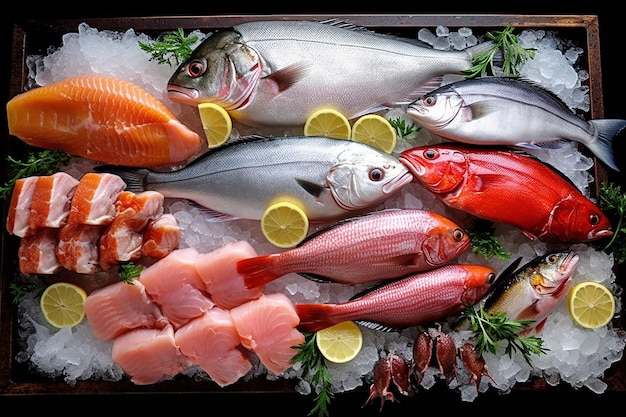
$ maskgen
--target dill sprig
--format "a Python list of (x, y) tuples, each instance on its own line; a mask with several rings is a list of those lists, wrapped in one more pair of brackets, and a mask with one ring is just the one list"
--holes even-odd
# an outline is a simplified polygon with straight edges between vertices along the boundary
[(140, 41), (138, 42), (141, 49), (151, 55), (149, 60), (155, 60), (160, 64), (177, 65), (189, 58), (192, 52), (191, 46), (198, 40), (198, 36), (192, 35), (186, 36), (182, 28), (179, 28), (175, 31), (167, 32), (162, 35), (161, 40), (157, 40), (150, 44)]
[(17, 305), (24, 296), (29, 293), (35, 290), (37, 286), (35, 284), (23, 283), (17, 283), (13, 282), (9, 284), (9, 289), (13, 297), (12, 299), (12, 303)]
[[(489, 51), (482, 54), (478, 54), (473, 61), (474, 66), (462, 73), (468, 78), (473, 78), (478, 76), (497, 75), (500, 71), (506, 76), (519, 76), (518, 69), (527, 59), (534, 57), (535, 51), (521, 47), (519, 44), (517, 36), (513, 33), (514, 28), (510, 25), (501, 31), (488, 32), (485, 36), (494, 41), (494, 47)], [(500, 51), (502, 55), (501, 71), (497, 70), (495, 61), (496, 56)]]
[(406, 139), (411, 135), (417, 133), (421, 127), (417, 127), (412, 123), (408, 122), (402, 117), (395, 118), (389, 119), (389, 122), (396, 132), (397, 136), (401, 139)]
[(536, 336), (520, 336), (520, 332), (526, 330), (535, 321), (531, 320), (515, 320), (508, 318), (506, 314), (502, 312), (491, 314), (487, 314), (482, 305), (476, 309), (472, 307), (466, 308), (462, 314), (469, 320), (471, 330), (476, 333), (476, 351), (480, 356), (485, 350), (495, 354), (497, 349), (501, 346), (500, 341), (506, 341), (505, 352), (511, 358), (513, 351), (519, 351), (527, 363), (532, 367), (531, 354), (537, 355), (546, 353), (548, 349), (543, 347), (543, 339)]
[(489, 258), (495, 256), (501, 259), (508, 259), (512, 254), (504, 249), (494, 234), (495, 230), (491, 222), (485, 221), (477, 221), (472, 229), (468, 229), (467, 231), (471, 238), (472, 252), (482, 254), (485, 258)]
[(0, 197), (5, 198), (10, 195), (17, 180), (27, 177), (38, 175), (48, 175), (53, 173), (62, 165), (70, 160), (71, 156), (63, 151), (59, 150), (41, 150), (39, 151), (32, 151), (27, 154), (25, 159), (21, 160), (16, 159), (9, 155), (7, 155), (6, 159), (10, 165), (11, 169), (8, 176), (9, 180), (5, 182), (4, 186), (0, 187)]
[(315, 400), (316, 402), (314, 408), (310, 411), (308, 415), (316, 414), (319, 417), (329, 417), (328, 406), (335, 395), (331, 392), (332, 378), (329, 372), (325, 361), (315, 342), (316, 333), (305, 333), (305, 342), (294, 347), (299, 352), (290, 360), (294, 363), (302, 362), (302, 375), (305, 377), (312, 373), (310, 383), (320, 387), (320, 391)]
[(608, 214), (617, 219), (617, 223), (614, 228), (614, 232), (611, 238), (603, 248), (602, 251), (610, 251), (614, 256), (615, 263), (622, 263), (626, 261), (626, 241), (623, 237), (626, 233), (626, 224), (624, 224), (624, 216), (626, 212), (626, 195), (622, 191), (620, 185), (602, 182), (600, 185), (600, 191), (599, 195), (600, 203), (600, 208)]
[(145, 267), (141, 265), (136, 265), (132, 263), (124, 263), (120, 265), (120, 271), (119, 273), (121, 280), (130, 285), (134, 285), (134, 280), (140, 276), (141, 272)]

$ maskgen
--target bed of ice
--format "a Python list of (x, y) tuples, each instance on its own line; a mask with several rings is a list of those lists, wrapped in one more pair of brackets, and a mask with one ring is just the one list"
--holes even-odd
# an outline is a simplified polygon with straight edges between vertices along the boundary
[[(451, 381), (450, 388), (456, 389), (463, 400), (472, 401), (480, 393), (492, 388), (507, 393), (516, 383), (542, 377), (551, 385), (566, 383), (576, 388), (584, 387), (596, 393), (603, 393), (608, 386), (602, 380), (605, 371), (622, 358), (626, 339), (620, 329), (609, 326), (593, 330), (583, 329), (573, 324), (564, 302), (549, 318), (541, 336), (549, 353), (533, 357), (533, 368), (516, 353), (511, 358), (502, 352), (496, 355), (484, 353), (488, 368), (496, 384), (483, 377), (478, 391), (459, 361), (458, 365), (459, 379)], [(164, 87), (174, 68), (151, 61), (138, 45), (138, 41), (148, 42), (152, 39), (131, 29), (124, 33), (104, 31), (81, 24), (75, 33), (65, 34), (61, 44), (44, 55), (31, 56), (27, 61), (32, 85), (44, 85), (71, 76), (92, 72), (112, 75), (138, 84), (161, 100), (187, 125), (202, 132), (195, 108), (172, 102), (167, 98)], [(72, 329), (53, 329), (47, 325), (40, 312), (36, 293), (22, 298), (18, 308), (22, 349), (16, 360), (29, 364), (35, 372), (64, 379), (70, 385), (81, 379), (120, 380), (124, 374), (111, 358), (111, 344), (95, 339), (87, 321)], [(582, 85), (589, 75), (579, 67), (578, 59), (584, 50), (570, 42), (558, 38), (558, 34), (541, 30), (524, 30), (518, 34), (522, 46), (536, 49), (536, 56), (520, 69), (521, 74), (540, 83), (560, 96), (573, 110), (583, 113), (589, 110), (588, 88)], [(264, 240), (257, 222), (242, 220), (223, 222), (209, 221), (204, 213), (184, 201), (166, 201), (166, 208), (176, 216), (183, 230), (181, 247), (194, 247), (205, 253), (232, 241), (247, 240), (261, 253), (275, 252), (276, 248)], [(384, 333), (363, 328), (364, 347), (356, 359), (346, 364), (329, 364), (336, 393), (371, 384), (374, 364), (391, 350), (409, 359), (418, 328), (411, 328), (398, 333)], [(347, 300), (359, 289), (339, 284), (318, 284), (292, 273), (265, 286), (268, 292), (285, 292), (295, 302), (337, 302)], [(531, 241), (509, 226), (497, 225), (495, 234), (513, 256), (509, 260), (489, 259), (467, 251), (458, 262), (486, 264), (500, 271), (520, 255), (525, 262), (554, 248), (540, 242)], [(621, 289), (615, 283), (612, 257), (585, 244), (571, 246), (581, 256), (572, 284), (589, 280), (603, 283), (616, 294), (617, 311), (621, 311)], [(562, 171), (587, 195), (593, 178), (588, 172), (594, 162), (579, 151), (575, 142), (561, 148), (531, 153)], [(460, 224), (469, 224), (472, 220), (467, 214), (447, 209), (426, 190), (414, 183), (406, 187), (401, 194), (386, 202), (385, 207), (428, 209), (445, 215)], [(440, 49), (459, 49), (479, 41), (470, 28), (462, 28), (455, 32), (440, 26), (433, 31), (422, 28), (418, 38)], [(315, 390), (302, 376), (298, 364), (281, 376), (270, 375), (258, 362), (246, 378), (296, 378), (297, 391), (307, 394)], [(414, 138), (400, 143), (397, 151), (416, 145), (438, 142), (442, 140), (422, 130)], [(439, 377), (434, 368), (427, 371), (421, 387), (427, 390), (434, 386)], [(443, 329), (450, 332), (458, 345), (471, 335), (450, 330), (448, 323), (443, 323)], [(191, 378), (208, 378), (201, 370), (193, 369), (186, 372)], [(235, 125), (234, 136), (250, 133), (247, 128)], [(401, 108), (390, 111), (390, 117), (406, 117)], [(196, 31), (200, 41), (210, 34)], [(82, 170), (86, 167), (77, 165), (71, 169)]]

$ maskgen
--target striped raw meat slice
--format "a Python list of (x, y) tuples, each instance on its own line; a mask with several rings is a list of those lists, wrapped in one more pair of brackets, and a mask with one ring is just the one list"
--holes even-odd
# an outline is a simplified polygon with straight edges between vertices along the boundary
[(15, 182), (10, 203), (8, 210), (6, 226), (9, 233), (16, 236), (23, 237), (32, 232), (30, 224), (30, 209), (36, 185), (38, 180), (38, 176), (30, 176), (32, 177), (20, 178)]
[(299, 319), (292, 302), (286, 295), (279, 293), (263, 294), (257, 299), (245, 303), (229, 311), (241, 340), (242, 345), (255, 353), (266, 368), (276, 374), (281, 374), (294, 364), (290, 361), (298, 351), (292, 347), (304, 343), (304, 335), (296, 329)]
[(215, 304), (222, 308), (227, 309), (232, 308), (259, 297), (263, 294), (263, 286), (255, 288), (249, 289), (245, 287), (243, 277), (237, 272), (236, 265), (239, 260), (258, 256), (256, 251), (247, 241), (236, 241), (228, 244), (222, 247), (205, 254), (200, 254), (195, 265), (202, 280), (206, 286), (206, 290), (210, 295)]
[(204, 291), (204, 285), (196, 271), (195, 264), (199, 254), (195, 248), (177, 249), (166, 257), (157, 261), (141, 272), (139, 279), (145, 287), (147, 292), (154, 301), (159, 304), (163, 313), (177, 329), (192, 319), (198, 317), (216, 305)]
[(115, 203), (121, 192), (125, 189), (126, 185), (124, 181), (118, 176), (108, 173), (86, 173), (80, 179), (73, 196), (71, 203), (68, 222), (76, 224), (107, 225), (112, 222), (116, 211)]
[(58, 228), (62, 226), (66, 221), (69, 214), (72, 197), (76, 187), (79, 181), (70, 175), (64, 172), (58, 172), (48, 176), (39, 176), (37, 182), (33, 195), (30, 210), (30, 226), (34, 229), (47, 227)]
[(179, 247), (181, 232), (178, 222), (172, 214), (165, 213), (156, 219), (149, 222), (143, 232), (143, 243), (141, 251), (143, 256), (155, 258), (163, 258)]
[(21, 238), (20, 245), (18, 249), (18, 258), (20, 271), (25, 274), (53, 274), (57, 272), (62, 268), (57, 259), (55, 251), (57, 242), (57, 235), (58, 229), (52, 228), (43, 228), (32, 234)]
[(99, 259), (98, 254), (98, 243), (104, 226), (85, 224), (76, 224), (68, 223), (60, 228), (57, 235), (56, 257), (59, 263), (65, 269), (79, 273), (88, 274), (92, 274), (96, 272), (98, 268)]
[(120, 366), (124, 372), (130, 376), (133, 383), (140, 385), (154, 384), (171, 378), (182, 372), (194, 364), (181, 353), (175, 342), (173, 326), (169, 325), (162, 329), (137, 329), (126, 332), (114, 339), (112, 349), (112, 359)]
[(95, 290), (89, 294), (84, 303), (85, 314), (95, 336), (104, 341), (109, 341), (126, 332), (134, 329), (143, 328), (162, 329), (169, 325), (169, 321), (161, 312), (158, 306), (147, 294), (141, 281), (135, 280), (130, 284), (120, 281)]
[(252, 365), (245, 350), (240, 343), (240, 339), (229, 312), (218, 307), (214, 307), (199, 317), (186, 324), (175, 332), (175, 340), (181, 351), (185, 355), (195, 364), (200, 366), (219, 386), (223, 387), (234, 383), (252, 369)]

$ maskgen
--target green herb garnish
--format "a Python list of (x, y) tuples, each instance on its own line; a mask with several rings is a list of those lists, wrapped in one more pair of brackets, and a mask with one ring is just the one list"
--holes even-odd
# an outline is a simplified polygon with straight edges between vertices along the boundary
[(191, 46), (199, 39), (194, 35), (185, 36), (183, 29), (179, 28), (178, 30), (164, 33), (161, 39), (156, 41), (151, 44), (139, 41), (139, 45), (142, 50), (150, 54), (150, 60), (155, 60), (160, 64), (168, 64), (171, 66), (177, 65), (189, 58), (192, 52)]
[(120, 273), (119, 273), (121, 280), (130, 285), (134, 285), (133, 280), (139, 277), (141, 272), (145, 267), (141, 265), (136, 265), (132, 263), (124, 263), (120, 265)]
[(405, 119), (401, 117), (396, 117), (398, 118), (389, 119), (389, 122), (396, 132), (397, 136), (401, 139), (404, 139), (413, 134), (418, 132), (421, 128), (416, 126), (412, 123), (408, 123)]
[(29, 284), (21, 283), (23, 284), (14, 283), (10, 283), (9, 288), (12, 295), (13, 296), (12, 301), (13, 304), (18, 304), (23, 297), (34, 290), (36, 286), (33, 284)]
[(487, 314), (482, 305), (477, 309), (470, 307), (466, 308), (463, 312), (463, 316), (469, 320), (471, 329), (477, 334), (476, 351), (480, 357), (485, 350), (495, 354), (497, 349), (501, 346), (499, 341), (506, 341), (505, 352), (511, 357), (512, 353), (516, 350), (520, 352), (528, 364), (532, 366), (530, 355), (533, 354), (537, 355), (546, 353), (549, 349), (543, 347), (543, 341), (540, 337), (534, 336), (520, 336), (520, 332), (527, 329), (535, 321), (531, 320), (515, 320), (509, 319), (505, 313), (501, 312), (494, 314)]
[(331, 392), (332, 378), (328, 371), (326, 363), (315, 342), (316, 333), (305, 333), (305, 343), (293, 347), (299, 351), (291, 360), (293, 363), (302, 362), (302, 374), (304, 378), (312, 372), (310, 383), (321, 388), (316, 400), (316, 404), (308, 415), (316, 414), (319, 417), (329, 417), (328, 406), (335, 395)]
[(71, 156), (63, 151), (59, 150), (40, 150), (42, 151), (29, 152), (24, 160), (18, 160), (9, 155), (6, 158), (12, 168), (8, 176), (10, 179), (0, 189), (0, 197), (5, 198), (10, 195), (17, 180), (27, 177), (38, 175), (48, 175), (58, 170), (59, 167), (70, 160)]
[(514, 29), (512, 26), (508, 26), (502, 31), (497, 31), (489, 32), (485, 35), (490, 39), (493, 40), (495, 44), (491, 51), (482, 54), (478, 54), (473, 61), (474, 66), (462, 73), (468, 78), (473, 78), (478, 76), (497, 75), (500, 71), (496, 70), (495, 58), (498, 52), (502, 52), (501, 72), (506, 76), (518, 76), (518, 66), (522, 65), (528, 58), (533, 59), (535, 51), (523, 48), (519, 45), (517, 36), (513, 33)]
[(495, 256), (501, 259), (508, 259), (512, 254), (505, 250), (497, 239), (494, 234), (495, 230), (491, 222), (485, 221), (477, 221), (475, 224), (473, 229), (468, 229), (467, 231), (471, 238), (472, 252), (482, 254), (485, 258), (489, 258)]
[(600, 183), (600, 208), (608, 214), (617, 219), (617, 223), (614, 229), (613, 235), (609, 241), (602, 250), (606, 251), (610, 250), (610, 253), (613, 253), (615, 262), (620, 263), (626, 262), (626, 241), (623, 237), (626, 233), (626, 224), (624, 224), (624, 216), (626, 212), (626, 194), (623, 193), (620, 186), (615, 183)]

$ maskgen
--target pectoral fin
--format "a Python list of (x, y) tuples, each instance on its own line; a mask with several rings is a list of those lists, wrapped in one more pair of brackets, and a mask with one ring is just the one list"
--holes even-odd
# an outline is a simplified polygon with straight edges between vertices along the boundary
[(277, 94), (281, 93), (288, 89), (300, 80), (305, 77), (310, 65), (307, 63), (296, 63), (283, 68), (271, 74), (264, 78), (265, 81), (269, 81), (273, 83)]
[(313, 183), (309, 181), (298, 179), (296, 179), (296, 181), (306, 192), (310, 194), (316, 198), (319, 198), (325, 190), (325, 187), (319, 184)]

